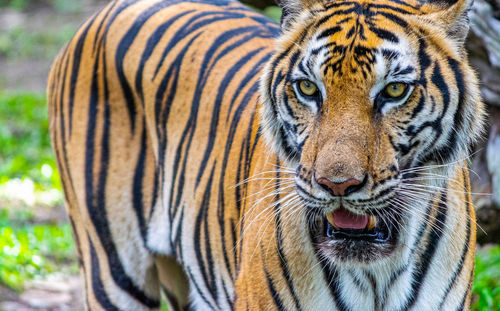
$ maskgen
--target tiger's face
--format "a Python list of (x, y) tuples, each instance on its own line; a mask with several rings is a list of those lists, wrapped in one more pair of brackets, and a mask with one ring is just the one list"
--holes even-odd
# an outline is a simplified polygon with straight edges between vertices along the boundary
[(395, 255), (412, 238), (414, 223), (422, 220), (409, 208), (421, 202), (405, 202), (400, 194), (401, 186), (410, 180), (418, 184), (418, 167), (425, 164), (444, 164), (464, 158), (471, 141), (480, 132), (482, 116), (475, 77), (468, 65), (462, 44), (467, 31), (466, 18), (467, 3), (458, 1), (449, 7), (424, 5), (414, 1), (363, 0), (297, 4), (296, 13), (291, 5), (282, 22), (284, 32), (278, 44), (274, 59), (269, 63), (261, 85), (263, 126), (266, 137), (288, 164), (296, 168), (295, 180), (297, 192), (309, 211), (312, 237), (324, 256), (343, 261), (368, 263)]

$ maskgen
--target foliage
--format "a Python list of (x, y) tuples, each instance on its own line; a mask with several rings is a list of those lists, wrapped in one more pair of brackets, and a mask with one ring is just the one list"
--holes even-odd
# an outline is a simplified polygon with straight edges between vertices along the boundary
[(33, 180), (37, 190), (61, 189), (59, 177), (50, 143), (50, 138), (48, 129), (47, 110), (45, 96), (27, 93), (0, 93), (0, 185), (14, 178), (29, 178)]
[(476, 297), (477, 301), (474, 303), (473, 310), (480, 311), (500, 310), (500, 245), (487, 250), (479, 250), (476, 257), (475, 278), (473, 288), (473, 292)]
[(0, 0), (0, 7), (9, 7), (13, 9), (19, 10), (23, 10), (27, 8), (28, 4), (28, 0)]
[(75, 248), (71, 233), (71, 229), (69, 224), (57, 225), (38, 225), (18, 223), (13, 223), (9, 217), (9, 211), (5, 209), (0, 210), (0, 281), (16, 290), (20, 290), (25, 281), (49, 274), (61, 270), (61, 265), (66, 266), (72, 272), (76, 272)]
[(265, 15), (271, 19), (279, 23), (281, 18), (281, 8), (280, 8), (276, 6), (270, 6), (261, 11), (261, 13)]
[[(70, 225), (66, 223), (36, 224), (33, 208), (37, 208), (37, 201), (29, 202), (28, 198), (34, 194), (49, 194), (55, 192), (60, 199), (60, 182), (50, 144), (45, 96), (31, 93), (0, 93), (0, 199), (1, 207), (6, 209), (0, 209), (0, 282), (19, 290), (25, 281), (61, 270), (61, 265), (70, 266), (73, 272), (76, 268), (75, 248), (71, 233)], [(12, 189), (18, 189), (19, 197), (31, 205), (31, 209), (21, 208), (12, 202)], [(51, 204), (61, 201), (50, 200)]]
[(4, 56), (10, 59), (24, 59), (28, 58), (37, 59), (53, 59), (62, 46), (73, 36), (76, 29), (76, 25), (66, 25), (55, 31), (49, 32), (41, 30), (42, 31), (30, 31), (20, 26), (0, 33), (0, 56)]
[(20, 11), (24, 11), (30, 8), (35, 7), (41, 5), (48, 5), (57, 11), (63, 13), (67, 12), (74, 13), (80, 11), (82, 6), (82, 0), (0, 0), (0, 7), (8, 7)]

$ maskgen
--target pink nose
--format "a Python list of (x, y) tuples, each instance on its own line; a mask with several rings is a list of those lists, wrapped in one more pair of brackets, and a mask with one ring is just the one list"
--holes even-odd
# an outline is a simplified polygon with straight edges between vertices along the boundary
[(342, 182), (338, 183), (334, 182), (326, 178), (322, 177), (316, 180), (324, 189), (330, 193), (335, 196), (344, 196), (354, 192), (362, 188), (364, 183), (355, 178), (351, 178)]

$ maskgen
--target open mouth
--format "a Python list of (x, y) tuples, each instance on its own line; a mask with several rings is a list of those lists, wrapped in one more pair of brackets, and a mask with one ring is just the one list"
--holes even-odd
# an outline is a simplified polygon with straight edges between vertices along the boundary
[(354, 213), (343, 207), (341, 207), (324, 217), (320, 217), (315, 221), (310, 228), (312, 234), (313, 242), (324, 258), (329, 258), (335, 261), (347, 262), (370, 263), (392, 255), (398, 245), (400, 218), (397, 213), (386, 210), (383, 216), (378, 217), (366, 214), (361, 215)]
[(326, 216), (327, 222), (325, 227), (326, 231), (326, 237), (333, 240), (342, 240), (347, 239), (356, 240), (360, 240), (372, 243), (385, 243), (391, 238), (391, 227), (378, 217), (371, 215), (361, 215), (353, 213), (343, 207), (342, 207)]

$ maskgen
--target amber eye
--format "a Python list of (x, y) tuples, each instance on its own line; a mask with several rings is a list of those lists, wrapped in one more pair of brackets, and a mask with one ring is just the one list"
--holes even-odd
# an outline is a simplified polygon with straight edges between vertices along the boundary
[(307, 96), (312, 96), (316, 94), (318, 90), (316, 84), (308, 80), (301, 80), (298, 85), (300, 92)]
[(406, 83), (398, 82), (394, 82), (396, 83), (391, 83), (386, 86), (384, 90), (385, 92), (386, 97), (391, 98), (396, 98), (400, 97), (404, 95), (407, 89), (408, 85)]

